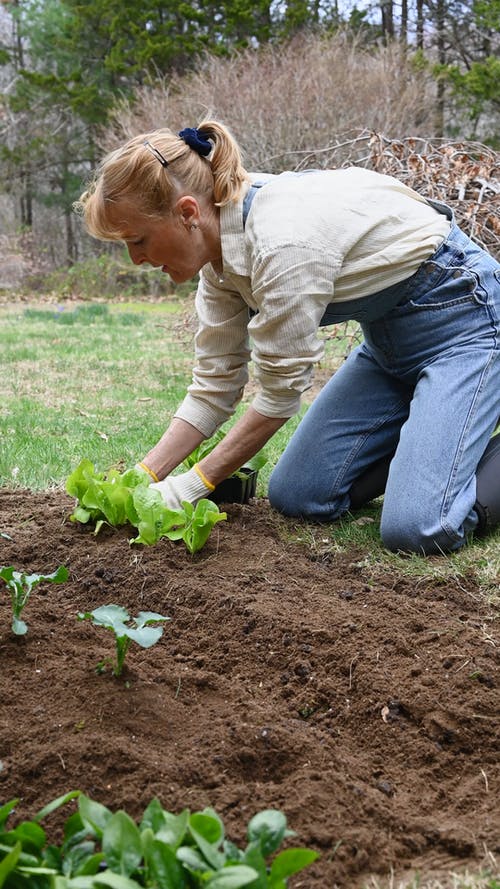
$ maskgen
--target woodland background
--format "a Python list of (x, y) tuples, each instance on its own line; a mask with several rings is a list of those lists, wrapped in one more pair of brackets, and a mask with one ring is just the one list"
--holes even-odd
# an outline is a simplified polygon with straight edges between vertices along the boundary
[[(410, 0), (357, 3), (323, 0), (197, 0), (193, 3), (172, 0), (0, 0), (0, 292), (53, 290), (61, 294), (166, 293), (170, 284), (149, 272), (133, 269), (120, 247), (104, 246), (87, 237), (71, 207), (103, 153), (133, 133), (164, 125), (179, 129), (212, 114), (228, 124), (242, 145), (247, 169), (277, 172), (301, 167), (373, 162), (374, 132), (379, 153), (390, 147), (392, 173), (408, 172), (408, 137), (416, 137), (409, 154), (437, 157), (439, 171), (448, 146), (468, 141), (469, 157), (477, 161), (478, 146), (489, 161), (486, 177), (489, 206), (499, 201), (498, 150), (500, 143), (500, 0)], [(471, 171), (465, 177), (452, 176), (450, 192), (470, 187)], [(400, 140), (406, 163), (393, 165)]]

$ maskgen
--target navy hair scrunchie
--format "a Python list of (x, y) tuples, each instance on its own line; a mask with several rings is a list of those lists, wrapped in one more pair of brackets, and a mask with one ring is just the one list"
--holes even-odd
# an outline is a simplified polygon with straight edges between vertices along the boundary
[(207, 157), (209, 155), (212, 149), (212, 144), (208, 140), (204, 138), (196, 128), (186, 128), (178, 133), (179, 137), (191, 148), (197, 152), (201, 156)]

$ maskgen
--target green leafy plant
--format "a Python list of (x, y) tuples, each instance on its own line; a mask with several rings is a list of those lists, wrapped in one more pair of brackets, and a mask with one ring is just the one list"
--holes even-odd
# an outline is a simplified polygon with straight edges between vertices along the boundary
[(96, 535), (105, 523), (115, 527), (129, 523), (140, 532), (129, 542), (151, 545), (164, 537), (174, 540), (183, 540), (189, 551), (193, 554), (205, 544), (215, 523), (227, 519), (227, 514), (221, 512), (214, 502), (203, 499), (194, 507), (185, 500), (180, 509), (170, 510), (164, 503), (160, 492), (150, 485), (150, 478), (141, 470), (132, 469), (122, 473), (113, 469), (106, 473), (96, 471), (90, 460), (84, 458), (66, 481), (66, 491), (77, 499), (77, 504), (69, 520), (82, 523), (94, 523)]
[(93, 625), (111, 630), (115, 634), (116, 660), (106, 659), (97, 664), (97, 672), (103, 672), (107, 663), (112, 666), (112, 671), (115, 676), (120, 676), (122, 672), (126, 655), (131, 643), (134, 642), (144, 648), (152, 647), (161, 637), (163, 632), (163, 627), (152, 627), (151, 624), (170, 620), (170, 618), (154, 612), (140, 612), (136, 618), (132, 618), (124, 607), (111, 604), (99, 607), (90, 612), (81, 612), (77, 615), (79, 620), (91, 620)]
[(84, 458), (66, 480), (66, 491), (77, 499), (78, 503), (69, 519), (84, 524), (90, 522), (95, 525), (95, 535), (99, 532), (104, 523), (114, 526), (120, 526), (136, 516), (132, 506), (133, 493), (137, 487), (148, 487), (149, 481), (142, 470), (131, 469), (121, 474), (118, 470), (112, 469), (105, 473), (97, 471), (90, 460)]
[(216, 504), (206, 499), (202, 499), (194, 506), (187, 501), (183, 501), (181, 509), (172, 510), (167, 508), (159, 491), (148, 486), (135, 489), (129, 511), (130, 521), (139, 531), (138, 536), (131, 539), (131, 543), (153, 544), (163, 537), (173, 540), (183, 540), (189, 552), (193, 553), (202, 548), (206, 542), (214, 525), (220, 521), (226, 520), (227, 514), (220, 511)]
[[(247, 826), (247, 845), (242, 850), (226, 838), (223, 822), (212, 808), (192, 813), (187, 808), (177, 815), (164, 810), (157, 799), (151, 800), (138, 824), (123, 810), (114, 812), (79, 791), (72, 791), (54, 800), (38, 812), (33, 819), (8, 830), (6, 823), (19, 801), (13, 799), (0, 808), (0, 885), (5, 889), (35, 886), (39, 889), (137, 889), (144, 886), (153, 889), (237, 889), (246, 885), (250, 889), (286, 889), (288, 878), (311, 864), (319, 855), (314, 850), (298, 847), (277, 852), (283, 841), (296, 834), (288, 829), (285, 815), (278, 810), (266, 810), (255, 815)], [(65, 821), (62, 845), (47, 844), (47, 834), (39, 823), (51, 813), (76, 798), (78, 802), (78, 810)]]
[(61, 566), (54, 572), (48, 575), (37, 573), (27, 574), (23, 572), (16, 571), (13, 566), (2, 566), (0, 570), (0, 577), (5, 581), (11, 597), (13, 619), (12, 624), (12, 631), (17, 635), (25, 635), (28, 630), (28, 626), (20, 616), (30, 597), (33, 588), (41, 582), (61, 583), (67, 580), (69, 573), (67, 567)]

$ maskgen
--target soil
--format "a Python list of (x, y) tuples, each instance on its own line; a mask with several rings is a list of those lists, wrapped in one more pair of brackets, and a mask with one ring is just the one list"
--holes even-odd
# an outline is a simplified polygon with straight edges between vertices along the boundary
[[(191, 557), (182, 544), (164, 540), (152, 547), (129, 546), (130, 529), (103, 529), (96, 538), (89, 529), (67, 521), (74, 503), (60, 490), (39, 493), (1, 490), (0, 563), (25, 571), (49, 573), (65, 563), (71, 576), (65, 584), (39, 584), (22, 614), (29, 628), (25, 638), (12, 635), (9, 597), (0, 597), (0, 800), (20, 797), (15, 818), (27, 818), (56, 796), (77, 788), (114, 810), (122, 808), (137, 820), (154, 796), (171, 812), (212, 806), (223, 819), (230, 839), (243, 845), (248, 819), (264, 808), (281, 808), (298, 837), (291, 843), (316, 848), (322, 857), (289, 884), (294, 887), (361, 887), (376, 873), (382, 886), (391, 873), (432, 875), (476, 870), (500, 860), (499, 667), (498, 626), (473, 576), (439, 583), (372, 568), (365, 552), (340, 551), (320, 527), (304, 529), (303, 538), (262, 499), (227, 507), (228, 521), (217, 525), (203, 550)], [(77, 613), (110, 603), (125, 606), (132, 615), (147, 609), (171, 616), (159, 643), (147, 650), (131, 645), (122, 677), (95, 673), (96, 663), (115, 652), (112, 634), (76, 619)], [(57, 832), (71, 809), (50, 815), (45, 825)]]

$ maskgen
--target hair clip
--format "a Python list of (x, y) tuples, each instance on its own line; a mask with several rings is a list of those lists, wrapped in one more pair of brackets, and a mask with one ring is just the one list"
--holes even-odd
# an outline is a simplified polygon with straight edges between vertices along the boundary
[(164, 168), (168, 167), (169, 163), (160, 151), (155, 147), (147, 140), (144, 140), (143, 144), (151, 152)]

